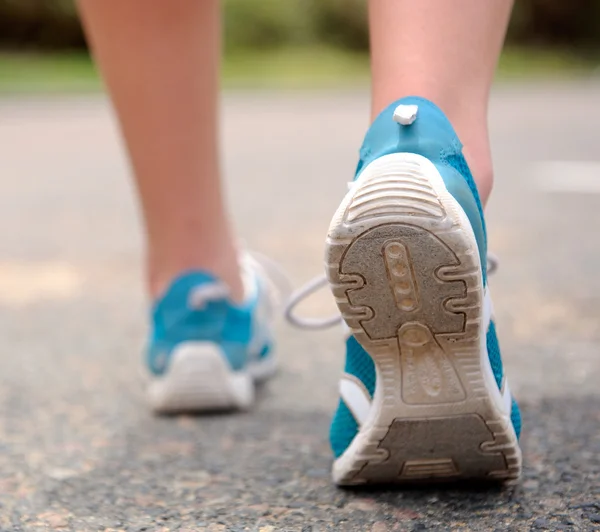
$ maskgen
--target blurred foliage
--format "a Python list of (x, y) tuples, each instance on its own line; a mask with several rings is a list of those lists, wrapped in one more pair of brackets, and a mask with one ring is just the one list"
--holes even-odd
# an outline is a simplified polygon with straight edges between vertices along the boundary
[(0, 45), (4, 48), (33, 48), (58, 49), (81, 48), (85, 46), (85, 40), (77, 16), (73, 0), (0, 0)]
[(563, 47), (575, 47), (587, 49), (600, 48), (600, 2), (596, 0), (517, 0), (508, 34), (509, 42), (531, 45), (553, 45)]
[[(352, 50), (366, 50), (368, 46), (368, 32), (366, 20), (366, 0), (223, 0), (225, 13), (225, 45), (228, 50), (247, 48), (261, 49), (308, 44), (323, 44), (337, 46)], [(600, 48), (600, 0), (517, 0), (509, 33), (509, 43), (546, 46), (551, 45), (584, 48)], [(67, 49), (84, 47), (85, 43), (72, 0), (0, 0), (0, 47), (7, 48)]]
[(369, 39), (367, 19), (367, 0), (306, 0), (304, 4), (308, 4), (307, 10), (310, 14), (311, 25), (313, 29), (315, 38), (322, 43), (341, 47), (351, 50), (368, 50), (369, 44)]
[(305, 8), (306, 0), (224, 0), (224, 39), (226, 49), (258, 48), (256, 49), (275, 48), (291, 44), (301, 44), (312, 40), (310, 21)]

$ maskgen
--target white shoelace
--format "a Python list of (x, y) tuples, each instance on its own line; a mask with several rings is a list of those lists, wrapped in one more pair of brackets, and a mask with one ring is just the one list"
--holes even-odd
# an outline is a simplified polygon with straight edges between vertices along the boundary
[(207, 304), (211, 302), (227, 298), (231, 294), (228, 286), (221, 282), (216, 282), (218, 283), (205, 284), (195, 287), (190, 293), (188, 299), (188, 308), (195, 310), (204, 310)]
[[(284, 316), (289, 323), (301, 329), (313, 330), (324, 329), (334, 326), (342, 322), (342, 317), (339, 313), (333, 316), (321, 318), (310, 318), (298, 316), (294, 312), (297, 305), (319, 290), (326, 286), (328, 282), (325, 275), (321, 275), (316, 277), (309, 281), (302, 287), (291, 295), (286, 304), (284, 310)], [(488, 253), (487, 258), (487, 272), (489, 276), (497, 271), (499, 262), (496, 256), (492, 253)]]
[[(265, 290), (270, 316), (283, 306), (283, 302), (287, 300), (292, 291), (290, 281), (283, 268), (274, 261), (261, 253), (245, 251), (241, 256), (240, 263), (243, 277), (251, 277), (248, 280), (244, 279), (244, 284), (249, 287), (255, 285), (254, 277), (259, 277)], [(190, 292), (187, 304), (189, 309), (198, 310), (204, 310), (208, 303), (228, 298), (230, 294), (230, 288), (224, 283), (218, 281), (213, 283), (200, 285)]]
[(289, 300), (290, 295), (292, 292), (292, 285), (290, 280), (284, 269), (275, 261), (267, 256), (259, 252), (254, 251), (246, 253), (243, 259), (243, 267), (248, 270), (255, 272), (265, 283), (268, 296), (271, 306), (274, 310), (284, 306), (284, 302)]
[[(312, 295), (326, 286), (329, 282), (324, 274), (312, 279), (299, 289), (292, 293), (290, 279), (281, 266), (267, 256), (257, 252), (246, 252), (242, 259), (243, 270), (252, 272), (264, 280), (271, 312), (275, 312), (282, 306), (282, 301), (287, 301), (283, 307), (283, 313), (286, 320), (294, 326), (301, 329), (312, 330), (326, 329), (342, 323), (342, 316), (338, 314), (322, 318), (303, 317), (296, 314), (295, 310), (298, 305)], [(200, 286), (191, 292), (188, 303), (190, 308), (200, 310), (204, 308), (208, 302), (225, 298), (230, 294), (227, 286), (221, 283)], [(490, 252), (487, 257), (487, 271), (490, 276), (498, 270), (498, 258)]]

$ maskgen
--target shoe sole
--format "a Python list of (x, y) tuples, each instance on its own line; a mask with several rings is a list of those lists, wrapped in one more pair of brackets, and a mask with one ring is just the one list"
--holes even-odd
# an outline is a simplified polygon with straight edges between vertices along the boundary
[(178, 346), (170, 358), (169, 369), (164, 376), (153, 378), (147, 389), (150, 405), (155, 412), (162, 413), (195, 412), (195, 413), (234, 410), (246, 410), (252, 406), (255, 396), (255, 384), (273, 375), (276, 370), (275, 358), (271, 355), (263, 360), (250, 364), (245, 371), (233, 371), (218, 347), (211, 343), (191, 342)]
[(339, 485), (469, 479), (512, 480), (519, 477), (521, 466), (521, 454), (510, 416), (510, 405), (497, 386), (487, 354), (482, 273), (476, 239), (466, 214), (448, 191), (435, 165), (420, 155), (403, 153), (381, 157), (369, 165), (357, 180), (334, 216), (327, 239), (326, 256), (327, 274), (340, 311), (351, 332), (374, 360), (377, 375), (375, 392), (367, 418), (349, 447), (333, 464), (333, 479)]

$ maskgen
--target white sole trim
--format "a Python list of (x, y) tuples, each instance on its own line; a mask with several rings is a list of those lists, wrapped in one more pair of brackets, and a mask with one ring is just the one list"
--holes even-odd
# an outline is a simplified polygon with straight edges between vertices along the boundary
[(158, 413), (197, 412), (223, 410), (246, 410), (253, 404), (255, 395), (255, 382), (263, 380), (274, 374), (276, 370), (276, 360), (271, 356), (249, 365), (245, 371), (233, 371), (218, 346), (208, 342), (188, 342), (177, 346), (171, 355), (168, 371), (163, 376), (151, 378), (147, 391), (149, 402), (153, 410)]
[(339, 384), (339, 390), (341, 397), (359, 425), (363, 425), (367, 419), (371, 408), (371, 399), (363, 384), (357, 378), (352, 375), (344, 374)]

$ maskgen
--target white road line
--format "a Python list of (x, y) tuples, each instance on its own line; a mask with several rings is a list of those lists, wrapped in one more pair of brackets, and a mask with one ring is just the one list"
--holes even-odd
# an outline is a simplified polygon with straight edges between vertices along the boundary
[(600, 161), (542, 161), (533, 164), (531, 170), (532, 174), (532, 178), (538, 188), (546, 192), (555, 193), (575, 193), (600, 194)]

